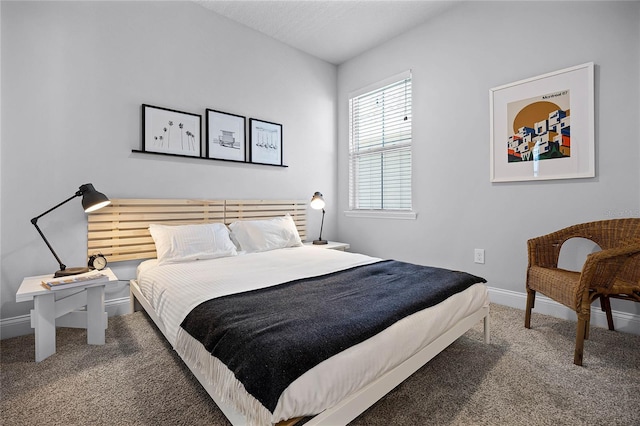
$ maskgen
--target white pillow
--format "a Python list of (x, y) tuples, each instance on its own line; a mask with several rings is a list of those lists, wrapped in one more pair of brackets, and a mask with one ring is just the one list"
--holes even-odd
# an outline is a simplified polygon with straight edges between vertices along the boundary
[(230, 256), (237, 255), (236, 247), (230, 239), (227, 227), (221, 223), (171, 226), (156, 224), (149, 224), (149, 230), (156, 246), (158, 265), (173, 263)]
[(302, 246), (302, 242), (292, 217), (288, 214), (285, 216), (271, 219), (233, 222), (230, 226), (232, 238), (239, 244), (241, 249), (247, 252), (258, 252), (272, 250), (280, 248)]

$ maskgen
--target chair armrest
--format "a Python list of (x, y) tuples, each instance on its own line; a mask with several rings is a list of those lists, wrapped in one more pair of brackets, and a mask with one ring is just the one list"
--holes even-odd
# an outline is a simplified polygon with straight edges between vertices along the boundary
[(604, 289), (609, 289), (615, 281), (618, 273), (631, 256), (640, 255), (640, 242), (589, 254), (583, 267), (580, 286), (582, 291), (586, 291), (599, 288)]
[(588, 256), (598, 260), (599, 261), (622, 256), (625, 257), (629, 257), (634, 255), (640, 253), (640, 242), (636, 243), (630, 244), (623, 246), (592, 253)]

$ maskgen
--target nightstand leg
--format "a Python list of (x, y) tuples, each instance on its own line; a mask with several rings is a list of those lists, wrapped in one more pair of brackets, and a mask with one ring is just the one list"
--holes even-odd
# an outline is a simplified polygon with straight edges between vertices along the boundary
[(35, 333), (35, 361), (39, 362), (56, 353), (56, 338), (55, 315), (55, 298), (53, 293), (40, 295), (34, 297), (34, 309), (31, 313), (31, 325)]
[(87, 289), (87, 340), (88, 344), (101, 345), (105, 345), (104, 302), (104, 286), (96, 286)]

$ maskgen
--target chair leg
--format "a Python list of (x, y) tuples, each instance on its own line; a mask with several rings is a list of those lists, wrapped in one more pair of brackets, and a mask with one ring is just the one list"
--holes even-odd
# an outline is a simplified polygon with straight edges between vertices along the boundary
[(610, 302), (610, 298), (608, 296), (602, 295), (601, 294), (600, 299), (601, 309), (606, 312), (607, 321), (609, 330), (614, 331), (615, 331), (612, 314)]
[(590, 320), (589, 316), (585, 317), (578, 316), (577, 328), (576, 335), (576, 343), (574, 355), (574, 364), (582, 367), (584, 346), (584, 341), (588, 336)]
[(531, 314), (531, 312), (534, 306), (535, 302), (535, 297), (536, 293), (535, 291), (528, 288), (527, 289), (527, 298), (525, 314), (525, 328), (530, 328)]

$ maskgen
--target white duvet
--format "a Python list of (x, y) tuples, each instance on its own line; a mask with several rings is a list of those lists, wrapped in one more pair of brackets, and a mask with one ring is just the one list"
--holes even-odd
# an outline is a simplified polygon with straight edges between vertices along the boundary
[(155, 260), (143, 262), (138, 268), (138, 283), (141, 291), (153, 308), (165, 327), (167, 339), (184, 360), (197, 365), (219, 392), (221, 399), (232, 404), (252, 424), (269, 424), (296, 417), (316, 414), (330, 407), (399, 364), (430, 343), (461, 319), (489, 304), (487, 289), (484, 284), (476, 284), (439, 304), (407, 317), (377, 335), (326, 360), (294, 381), (281, 396), (275, 411), (271, 413), (249, 394), (222, 363), (208, 353), (203, 346), (180, 328), (180, 324), (190, 311), (201, 303), (214, 297), (271, 286), (296, 279), (314, 276), (375, 262), (379, 259), (359, 254), (303, 246), (215, 259), (158, 266)]

